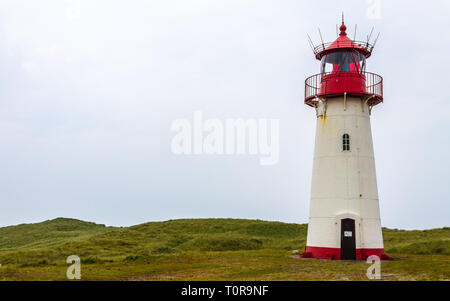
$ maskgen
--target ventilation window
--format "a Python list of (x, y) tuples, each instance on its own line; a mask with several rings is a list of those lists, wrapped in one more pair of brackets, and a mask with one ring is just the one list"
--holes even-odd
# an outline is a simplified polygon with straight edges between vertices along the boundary
[(348, 134), (344, 134), (343, 137), (343, 151), (350, 151), (350, 136)]

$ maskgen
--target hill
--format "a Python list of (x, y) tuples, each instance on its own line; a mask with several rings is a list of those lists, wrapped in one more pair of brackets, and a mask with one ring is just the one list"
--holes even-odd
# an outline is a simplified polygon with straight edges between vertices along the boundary
[[(307, 261), (291, 258), (292, 250), (303, 250), (306, 242), (307, 225), (236, 219), (188, 219), (146, 223), (130, 227), (112, 227), (71, 219), (60, 218), (40, 223), (0, 228), (0, 280), (65, 280), (66, 257), (75, 254), (81, 257), (83, 280), (177, 279), (208, 280), (259, 280), (263, 279), (292, 280), (364, 279), (367, 264), (363, 262), (331, 262), (319, 260)], [(383, 229), (386, 252), (397, 259), (383, 264), (391, 272), (384, 275), (391, 279), (415, 279), (422, 280), (450, 278), (450, 228), (421, 231), (412, 231)]]
[(96, 234), (102, 233), (106, 229), (105, 225), (100, 225), (93, 223), (72, 219), (58, 218), (53, 220), (49, 220), (41, 223), (33, 224), (24, 224), (0, 228), (0, 250), (5, 250), (10, 248), (17, 249), (24, 247), (28, 249), (41, 248), (46, 248), (50, 246), (55, 245), (64, 241), (80, 239), (84, 239)]

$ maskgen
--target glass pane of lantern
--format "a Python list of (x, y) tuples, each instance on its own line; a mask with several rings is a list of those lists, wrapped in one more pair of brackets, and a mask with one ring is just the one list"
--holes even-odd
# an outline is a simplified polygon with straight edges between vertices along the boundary
[(323, 57), (321, 63), (321, 73), (349, 72), (356, 72), (360, 73), (365, 71), (365, 56), (357, 51), (340, 51), (338, 52), (330, 53)]
[(321, 67), (322, 68), (321, 73), (329, 73), (333, 72), (334, 67), (333, 60), (333, 54), (328, 54), (322, 58), (322, 62)]
[(352, 60), (354, 61), (354, 72), (364, 72), (365, 70), (365, 56), (362, 54), (358, 52), (353, 52)]
[(348, 71), (346, 70), (345, 69), (345, 64), (346, 52), (338, 52), (331, 54), (331, 55), (333, 63), (333, 72), (344, 71)]
[(361, 66), (361, 72), (365, 72), (366, 63), (366, 59), (364, 55), (360, 53), (358, 53), (360, 66)]

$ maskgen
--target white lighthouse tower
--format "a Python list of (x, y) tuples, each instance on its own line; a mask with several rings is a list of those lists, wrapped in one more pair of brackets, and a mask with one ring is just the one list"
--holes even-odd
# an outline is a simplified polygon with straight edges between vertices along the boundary
[(315, 56), (321, 63), (321, 73), (308, 78), (305, 83), (305, 104), (315, 108), (317, 120), (309, 221), (306, 249), (302, 257), (336, 260), (365, 260), (368, 256), (376, 255), (383, 259), (390, 259), (384, 252), (380, 215), (370, 117), (372, 108), (383, 101), (383, 81), (381, 76), (366, 71), (366, 59), (370, 57), (374, 46), (368, 42), (356, 42), (347, 37), (345, 24), (343, 20), (338, 39), (330, 43), (323, 43), (313, 48)]

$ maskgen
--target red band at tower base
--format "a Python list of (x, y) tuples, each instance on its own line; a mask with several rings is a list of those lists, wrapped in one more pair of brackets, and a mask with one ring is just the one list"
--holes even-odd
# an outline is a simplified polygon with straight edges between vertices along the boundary
[[(306, 246), (305, 253), (299, 255), (303, 258), (316, 258), (330, 260), (340, 260), (341, 256), (341, 248), (313, 247)], [(394, 259), (384, 253), (384, 249), (369, 249), (365, 248), (363, 249), (356, 249), (356, 260), (367, 260), (368, 257), (374, 255), (378, 256), (382, 260), (391, 260)]]

